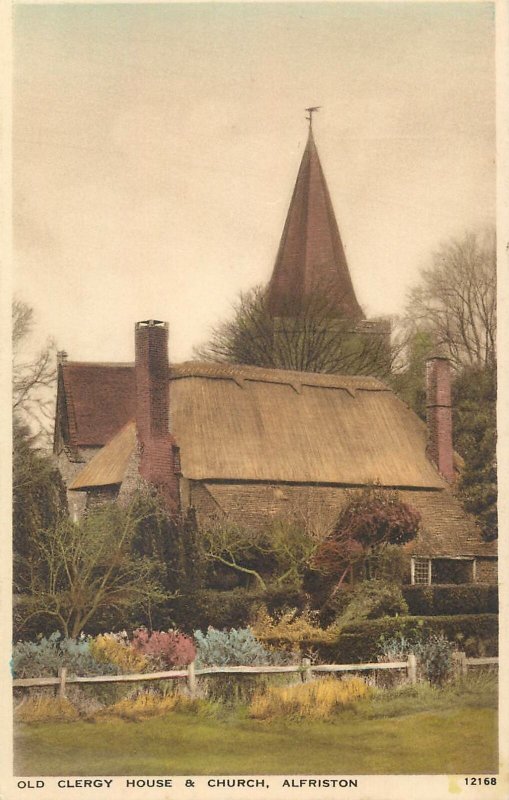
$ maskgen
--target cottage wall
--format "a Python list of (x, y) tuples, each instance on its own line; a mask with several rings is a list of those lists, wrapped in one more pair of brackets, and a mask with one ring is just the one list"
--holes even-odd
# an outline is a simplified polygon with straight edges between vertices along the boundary
[[(58, 468), (65, 484), (69, 486), (72, 481), (76, 476), (101, 448), (97, 447), (82, 447), (78, 452), (70, 454), (67, 449), (63, 449), (56, 458)], [(67, 499), (69, 511), (71, 518), (76, 520), (83, 515), (87, 505), (87, 493), (79, 491), (67, 491)]]
[(476, 582), (483, 583), (496, 584), (498, 581), (498, 563), (496, 558), (481, 558), (476, 559)]

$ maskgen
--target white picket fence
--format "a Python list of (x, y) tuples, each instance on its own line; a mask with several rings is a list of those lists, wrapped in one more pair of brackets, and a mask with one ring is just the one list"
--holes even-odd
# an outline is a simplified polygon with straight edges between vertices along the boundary
[[(196, 693), (196, 677), (226, 674), (234, 675), (243, 674), (251, 675), (268, 674), (300, 673), (303, 681), (310, 681), (315, 673), (330, 673), (395, 670), (405, 670), (410, 683), (417, 684), (417, 660), (415, 655), (410, 654), (407, 661), (389, 662), (378, 662), (355, 664), (339, 664), (313, 665), (309, 659), (305, 658), (297, 665), (265, 666), (233, 666), (211, 667), (196, 669), (194, 661), (184, 670), (174, 670), (151, 673), (125, 674), (121, 675), (81, 676), (68, 675), (67, 668), (63, 667), (59, 669), (58, 677), (45, 677), (17, 679), (13, 680), (13, 688), (58, 687), (58, 696), (66, 697), (66, 686), (72, 684), (132, 683), (167, 680), (185, 679), (191, 696)], [(469, 666), (498, 665), (498, 657), (467, 658), (465, 653), (455, 653), (455, 667), (457, 674), (463, 675), (467, 673)]]

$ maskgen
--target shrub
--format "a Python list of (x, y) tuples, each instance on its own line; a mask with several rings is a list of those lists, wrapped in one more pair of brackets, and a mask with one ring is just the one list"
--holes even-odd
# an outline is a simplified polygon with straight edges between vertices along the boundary
[(333, 625), (326, 629), (322, 629), (319, 624), (318, 614), (307, 609), (300, 613), (295, 609), (291, 609), (278, 615), (271, 616), (265, 608), (261, 608), (252, 625), (252, 629), (259, 640), (271, 646), (276, 646), (295, 655), (304, 653), (308, 651), (309, 642), (333, 643), (338, 634), (338, 627)]
[(400, 585), (407, 579), (410, 574), (410, 556), (400, 545), (388, 545), (383, 549), (370, 558), (372, 570), (379, 580), (390, 582)]
[(156, 631), (150, 632), (144, 628), (138, 628), (133, 634), (132, 645), (135, 651), (149, 658), (155, 667), (169, 668), (186, 666), (196, 659), (196, 648), (191, 638), (182, 633), (175, 631)]
[(44, 695), (34, 696), (28, 698), (15, 707), (14, 712), (14, 721), (19, 722), (30, 723), (46, 721), (74, 721), (79, 717), (79, 713), (70, 701), (64, 698), (49, 697)]
[(410, 613), (417, 615), (444, 615), (465, 614), (498, 613), (498, 589), (496, 585), (477, 584), (451, 585), (435, 585), (425, 586), (415, 585), (402, 587), (403, 595), (408, 604)]
[(309, 597), (298, 586), (292, 585), (286, 586), (282, 586), (268, 587), (261, 597), (262, 601), (271, 615), (279, 614), (290, 609), (296, 609), (298, 613), (304, 612), (309, 602)]
[(457, 648), (442, 634), (429, 634), (420, 639), (414, 634), (407, 638), (402, 634), (391, 637), (380, 636), (379, 644), (381, 652), (377, 660), (389, 661), (406, 660), (409, 653), (414, 653), (419, 659), (419, 669), (422, 675), (431, 683), (441, 686), (450, 675), (453, 665), (453, 653)]
[(268, 719), (278, 716), (303, 717), (323, 719), (369, 695), (371, 690), (361, 678), (338, 679), (333, 677), (328, 677), (288, 687), (270, 687), (265, 692), (254, 696), (249, 708), (249, 716), (259, 719)]
[[(219, 631), (210, 627), (205, 634), (199, 630), (194, 633), (197, 645), (197, 667), (210, 665), (221, 666), (232, 665), (266, 665), (288, 663), (288, 654), (265, 648), (256, 638), (249, 628), (228, 631)], [(249, 702), (255, 693), (268, 685), (273, 676), (259, 675), (239, 675), (233, 676), (226, 675), (209, 676), (200, 679), (200, 685), (209, 700), (220, 702), (229, 706)]]
[(332, 645), (316, 641), (321, 658), (332, 663), (346, 663), (367, 662), (376, 660), (379, 650), (379, 640), (382, 635), (388, 637), (402, 635), (414, 644), (433, 634), (442, 634), (470, 657), (497, 655), (498, 649), (498, 616), (494, 614), (472, 615), (434, 616), (425, 617), (405, 616), (366, 621), (356, 626), (351, 625), (343, 629)]
[(244, 665), (267, 665), (277, 663), (277, 654), (264, 648), (249, 628), (220, 631), (210, 626), (204, 634), (201, 630), (195, 631), (194, 636), (197, 646), (197, 667), (207, 666)]
[(416, 645), (415, 652), (419, 658), (422, 669), (427, 680), (432, 684), (442, 685), (449, 676), (451, 672), (453, 663), (452, 658), (454, 649), (454, 645), (442, 634), (435, 634)]
[(197, 629), (205, 630), (213, 623), (216, 629), (243, 628), (247, 626), (256, 610), (263, 602), (263, 593), (259, 591), (249, 591), (239, 588), (229, 591), (203, 590), (176, 598), (171, 604), (171, 614), (174, 621), (181, 629), (189, 633)]
[(15, 678), (25, 678), (57, 675), (59, 668), (65, 666), (70, 673), (77, 675), (116, 674), (119, 669), (113, 664), (107, 664), (99, 663), (94, 657), (90, 650), (90, 641), (88, 637), (81, 636), (77, 639), (65, 638), (58, 632), (54, 632), (48, 637), (41, 637), (37, 642), (17, 642), (13, 648), (13, 673)]
[(367, 619), (374, 619), (385, 616), (395, 616), (408, 613), (408, 606), (404, 599), (399, 586), (380, 580), (368, 580), (359, 584), (351, 591), (350, 600), (345, 609), (337, 620), (340, 627)]
[(125, 673), (133, 673), (140, 672), (147, 669), (148, 663), (147, 656), (129, 644), (126, 634), (118, 634), (106, 633), (98, 636), (90, 640), (89, 647), (92, 656), (99, 664), (109, 664), (117, 667), (120, 672)]
[(113, 716), (132, 721), (157, 716), (161, 716), (174, 711), (195, 709), (199, 701), (192, 700), (184, 694), (170, 693), (165, 695), (153, 690), (143, 690), (130, 697), (124, 698), (115, 704), (102, 709), (93, 714), (94, 720), (108, 718)]

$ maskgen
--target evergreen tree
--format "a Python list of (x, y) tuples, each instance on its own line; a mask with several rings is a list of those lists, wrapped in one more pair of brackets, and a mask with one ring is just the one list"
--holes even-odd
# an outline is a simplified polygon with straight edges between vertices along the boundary
[(496, 370), (491, 367), (481, 369), (472, 369), (464, 370), (454, 383), (454, 427), (456, 448), (465, 461), (458, 486), (458, 493), (463, 502), (465, 509), (476, 516), (487, 540), (491, 540), (497, 538), (497, 474), (496, 451)]
[(55, 526), (60, 518), (66, 515), (67, 507), (65, 487), (59, 472), (52, 459), (37, 447), (36, 439), (27, 426), (22, 423), (15, 416), (13, 427), (13, 544), (14, 566), (14, 592), (22, 592), (27, 587), (37, 542), (46, 530)]

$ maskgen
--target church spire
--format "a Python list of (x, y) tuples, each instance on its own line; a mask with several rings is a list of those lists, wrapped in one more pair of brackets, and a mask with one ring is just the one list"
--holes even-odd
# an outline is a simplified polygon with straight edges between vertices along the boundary
[(323, 291), (331, 301), (331, 308), (354, 322), (364, 319), (364, 315), (356, 298), (330, 197), (313, 136), (312, 125), (312, 115), (319, 107), (308, 108), (309, 133), (288, 212), (274, 268), (268, 289), (269, 310), (273, 316), (291, 316), (304, 298), (314, 291)]

